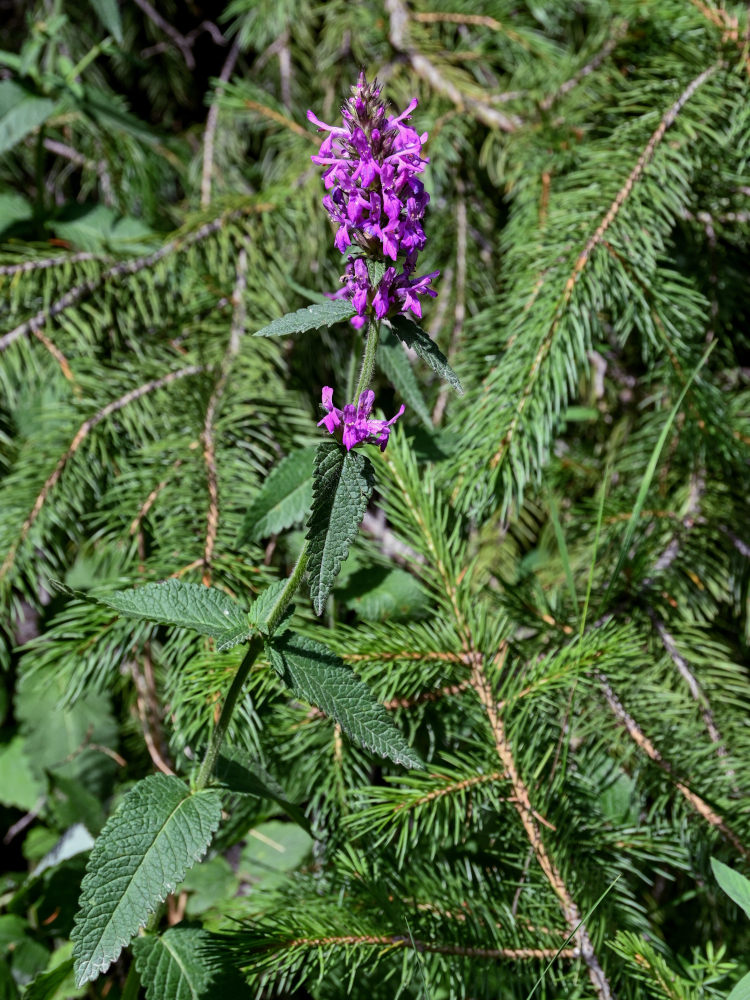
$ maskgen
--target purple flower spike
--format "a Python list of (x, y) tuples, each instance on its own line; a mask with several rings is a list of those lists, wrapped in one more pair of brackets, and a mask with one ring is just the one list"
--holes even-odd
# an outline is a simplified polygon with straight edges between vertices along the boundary
[[(377, 81), (369, 85), (362, 71), (349, 99), (342, 108), (342, 126), (333, 126), (322, 122), (309, 110), (306, 115), (319, 131), (327, 133), (313, 162), (324, 167), (323, 180), (328, 193), (322, 202), (336, 226), (335, 245), (342, 254), (353, 244), (361, 249), (362, 257), (349, 256), (342, 282), (344, 287), (331, 297), (351, 300), (358, 314), (350, 321), (356, 327), (362, 327), (373, 314), (379, 319), (410, 311), (421, 318), (420, 295), (427, 294), (433, 297), (437, 294), (428, 284), (440, 273), (436, 271), (423, 278), (412, 278), (418, 252), (424, 247), (426, 240), (422, 222), (430, 198), (418, 176), (429, 161), (422, 154), (422, 148), (428, 137), (426, 132), (420, 134), (407, 123), (419, 103), (414, 98), (400, 114), (390, 115)], [(372, 285), (366, 270), (365, 259), (393, 262), (376, 287)]]
[(389, 438), (392, 425), (405, 412), (403, 404), (393, 418), (387, 421), (369, 418), (374, 402), (374, 392), (368, 389), (360, 395), (358, 405), (346, 404), (342, 411), (333, 405), (333, 389), (327, 386), (322, 388), (322, 404), (328, 413), (318, 422), (318, 426), (324, 425), (329, 433), (333, 433), (339, 426), (343, 424), (342, 441), (348, 451), (362, 443), (374, 443), (380, 446), (381, 451), (385, 450)]

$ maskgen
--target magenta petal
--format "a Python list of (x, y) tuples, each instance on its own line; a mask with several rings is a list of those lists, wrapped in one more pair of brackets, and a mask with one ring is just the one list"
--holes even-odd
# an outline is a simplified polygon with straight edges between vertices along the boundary
[(360, 395), (359, 400), (357, 414), (357, 419), (359, 420), (368, 418), (374, 403), (374, 390), (366, 390)]

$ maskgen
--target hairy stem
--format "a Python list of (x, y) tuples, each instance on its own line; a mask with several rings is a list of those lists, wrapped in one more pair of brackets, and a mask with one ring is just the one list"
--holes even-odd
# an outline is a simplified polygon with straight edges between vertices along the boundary
[[(263, 636), (256, 632), (250, 640), (248, 648), (229, 689), (196, 780), (195, 789), (199, 790), (205, 787), (211, 779), (233, 712), (242, 689), (251, 669), (264, 648)], [(268, 618), (265, 631), (268, 635), (272, 635), (282, 618), (302, 580), (308, 557), (308, 546), (306, 541), (284, 588), (276, 601)]]
[(218, 756), (237, 701), (246, 680), (253, 665), (263, 650), (263, 637), (257, 633), (251, 637), (248, 649), (234, 677), (212, 735), (195, 784), (196, 791), (206, 786), (212, 777)]
[(380, 322), (376, 323), (371, 323), (367, 330), (365, 349), (362, 365), (358, 382), (353, 401), (354, 405), (357, 406), (361, 394), (368, 388), (373, 376), (376, 355), (379, 338)]

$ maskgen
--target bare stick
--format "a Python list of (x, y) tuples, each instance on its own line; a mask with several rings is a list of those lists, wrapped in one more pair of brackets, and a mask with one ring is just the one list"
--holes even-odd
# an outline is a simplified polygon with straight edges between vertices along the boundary
[(170, 38), (181, 53), (188, 69), (193, 70), (195, 66), (195, 61), (192, 51), (192, 46), (194, 42), (183, 35), (175, 28), (146, 0), (135, 0), (136, 4), (159, 29)]
[(208, 483), (209, 503), (203, 561), (204, 570), (202, 583), (210, 587), (212, 558), (218, 531), (219, 515), (218, 475), (216, 464), (214, 432), (214, 422), (218, 405), (224, 392), (232, 363), (239, 350), (241, 336), (244, 330), (246, 315), (244, 297), (247, 274), (247, 253), (243, 247), (239, 252), (236, 270), (236, 279), (232, 301), (234, 308), (229, 342), (220, 369), (218, 378), (206, 410), (202, 438)]
[(446, 96), (460, 109), (465, 109), (478, 120), (492, 128), (507, 132), (514, 132), (522, 123), (516, 116), (508, 116), (476, 99), (462, 93), (454, 83), (443, 76), (437, 66), (413, 46), (408, 37), (409, 13), (402, 0), (385, 0), (385, 6), (390, 22), (389, 38), (395, 49), (406, 55), (415, 73), (427, 82), (437, 92)]
[(228, 80), (233, 70), (240, 52), (239, 38), (237, 38), (229, 52), (221, 71), (212, 103), (209, 109), (204, 136), (203, 164), (201, 182), (201, 207), (205, 209), (210, 205), (215, 135), (218, 122), (219, 108), (219, 102), (224, 90), (224, 85)]
[(614, 715), (642, 751), (666, 774), (674, 780), (675, 786), (694, 810), (725, 837), (743, 857), (750, 858), (750, 850), (743, 844), (718, 813), (682, 781), (676, 778), (672, 765), (668, 762), (645, 734), (634, 719), (626, 710), (603, 674), (597, 672), (595, 676)]

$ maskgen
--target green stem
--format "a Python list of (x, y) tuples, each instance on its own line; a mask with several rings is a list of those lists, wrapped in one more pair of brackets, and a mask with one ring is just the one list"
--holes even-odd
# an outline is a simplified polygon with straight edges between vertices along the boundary
[[(195, 789), (199, 790), (205, 787), (212, 777), (225, 735), (238, 699), (245, 682), (255, 662), (264, 649), (264, 640), (261, 634), (257, 633), (252, 636), (246, 653), (239, 667), (228, 692), (218, 720), (213, 732), (196, 780)], [(292, 600), (302, 580), (308, 557), (308, 543), (305, 542), (292, 572), (284, 588), (277, 599), (268, 617), (265, 630), (268, 635), (272, 635)]]
[(137, 1000), (140, 992), (141, 983), (135, 966), (135, 962), (131, 957), (131, 963), (122, 994), (122, 1000)]
[(266, 627), (269, 636), (274, 633), (296, 592), (301, 582), (307, 564), (309, 551), (309, 543), (305, 541), (293, 570), (283, 590), (279, 596), (267, 620)]
[(195, 789), (199, 790), (205, 787), (212, 777), (218, 756), (237, 701), (249, 673), (256, 660), (263, 650), (263, 638), (257, 633), (251, 637), (248, 649), (239, 667), (228, 692), (218, 720), (213, 732), (195, 784)]
[(378, 322), (369, 326), (366, 338), (365, 350), (359, 379), (353, 401), (354, 405), (357, 406), (359, 401), (360, 395), (368, 388), (373, 376), (374, 368), (379, 336), (380, 323)]

